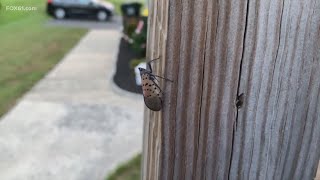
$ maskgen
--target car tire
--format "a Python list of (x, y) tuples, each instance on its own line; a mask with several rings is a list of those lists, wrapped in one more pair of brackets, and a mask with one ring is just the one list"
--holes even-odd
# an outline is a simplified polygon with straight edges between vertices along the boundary
[(100, 21), (106, 21), (109, 17), (108, 13), (105, 11), (101, 10), (99, 11), (98, 11), (97, 15), (97, 19)]
[(62, 8), (58, 8), (54, 10), (54, 15), (56, 19), (64, 19), (66, 16), (66, 11)]

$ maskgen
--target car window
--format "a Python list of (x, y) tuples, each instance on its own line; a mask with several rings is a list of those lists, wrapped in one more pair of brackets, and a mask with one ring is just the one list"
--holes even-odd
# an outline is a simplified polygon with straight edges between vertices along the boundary
[(55, 0), (55, 2), (57, 2), (67, 4), (82, 5), (86, 5), (90, 4), (91, 0)]
[(78, 4), (84, 5), (88, 5), (91, 1), (92, 0), (78, 0)]

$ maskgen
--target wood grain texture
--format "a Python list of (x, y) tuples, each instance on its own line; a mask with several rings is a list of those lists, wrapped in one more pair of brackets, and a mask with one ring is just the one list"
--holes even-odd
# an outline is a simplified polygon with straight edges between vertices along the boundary
[[(162, 112), (156, 113), (145, 110), (143, 161), (143, 180), (181, 180), (240, 179), (247, 180), (268, 179), (272, 180), (311, 179), (315, 178), (320, 152), (320, 96), (320, 1), (314, 0), (284, 0), (280, 1), (270, 0), (253, 1), (249, 0), (186, 0), (182, 1), (168, 0), (150, 1), (148, 42), (147, 57), (151, 59), (161, 56), (161, 60), (153, 64), (155, 74), (172, 79), (175, 83), (163, 82), (159, 83), (164, 91), (164, 106)], [(244, 93), (244, 105), (239, 111), (235, 105), (237, 96)]]
[[(154, 74), (164, 76), (162, 70), (164, 66), (165, 60), (166, 43), (167, 35), (168, 17), (167, 19), (168, 12), (168, 8), (166, 8), (168, 5), (168, 0), (163, 0), (159, 1), (149, 1), (149, 17), (153, 17), (148, 19), (148, 38), (147, 42), (148, 46), (147, 51), (147, 59), (151, 60), (157, 58), (161, 56), (161, 60), (155, 61), (152, 65)], [(142, 179), (145, 180), (153, 179), (153, 177), (159, 177), (160, 161), (161, 139), (161, 125), (162, 113), (154, 113), (146, 109), (145, 112), (144, 131), (143, 158), (142, 175)]]
[(319, 58), (319, 43), (320, 5), (319, 1), (309, 0), (302, 2), (297, 0), (289, 1), (285, 0), (280, 3), (275, 1), (250, 1), (248, 8), (248, 19), (239, 93), (244, 93), (246, 98), (244, 107), (239, 113), (239, 117), (237, 121), (238, 127), (236, 131), (231, 173), (235, 179), (313, 179), (319, 158), (319, 140), (320, 136), (319, 101), (320, 69)]

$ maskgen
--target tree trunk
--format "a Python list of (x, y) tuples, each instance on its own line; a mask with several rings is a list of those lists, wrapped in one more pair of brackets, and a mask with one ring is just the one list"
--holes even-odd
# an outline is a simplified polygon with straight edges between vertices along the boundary
[(147, 55), (149, 59), (161, 56), (161, 60), (157, 61), (153, 64), (154, 73), (172, 79), (174, 83), (162, 81), (160, 84), (164, 92), (164, 105), (161, 112), (145, 111), (143, 161), (143, 180), (205, 180), (226, 179), (257, 180), (261, 179), (276, 180), (306, 180), (315, 178), (320, 152), (320, 90), (320, 0), (314, 0), (259, 0), (255, 1), (249, 0), (152, 0), (149, 5), (149, 27)]

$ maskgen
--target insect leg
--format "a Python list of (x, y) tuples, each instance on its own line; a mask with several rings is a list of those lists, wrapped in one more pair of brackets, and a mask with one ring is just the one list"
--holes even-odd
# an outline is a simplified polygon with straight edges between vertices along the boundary
[(159, 86), (155, 81), (157, 81), (159, 84), (159, 80), (155, 77), (154, 76), (153, 74), (150, 74), (150, 80), (153, 81), (154, 85), (158, 88), (159, 88), (160, 92), (162, 92), (161, 88)]
[(174, 81), (163, 77), (152, 74), (152, 76), (154, 76), (168, 81), (172, 82)]
[(152, 78), (155, 80), (159, 83), (160, 83), (159, 80), (155, 77)]
[[(159, 89), (162, 94), (163, 91), (162, 90), (157, 83), (154, 82), (154, 84), (158, 89), (159, 87)], [(154, 79), (156, 79), (158, 81), (155, 77)]]

